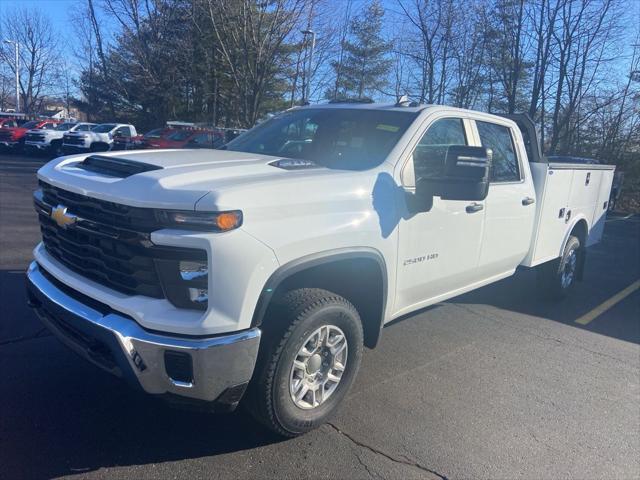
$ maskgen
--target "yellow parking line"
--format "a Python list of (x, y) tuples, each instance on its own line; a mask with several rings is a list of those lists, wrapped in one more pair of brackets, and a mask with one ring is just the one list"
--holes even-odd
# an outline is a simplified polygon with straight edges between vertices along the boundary
[(592, 310), (576, 320), (575, 323), (586, 325), (621, 301), (632, 293), (640, 288), (640, 280), (633, 283), (615, 295), (596, 307)]

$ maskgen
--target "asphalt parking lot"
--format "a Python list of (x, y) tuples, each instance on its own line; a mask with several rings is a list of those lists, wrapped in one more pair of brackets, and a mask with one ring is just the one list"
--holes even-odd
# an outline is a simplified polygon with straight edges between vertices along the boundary
[(385, 328), (379, 348), (366, 352), (359, 376), (347, 400), (331, 424), (302, 437), (284, 441), (269, 434), (241, 411), (230, 415), (210, 415), (176, 410), (128, 389), (123, 383), (77, 358), (46, 333), (25, 303), (23, 274), (40, 235), (30, 197), (36, 185), (35, 171), (44, 161), (0, 153), (0, 478), (46, 478), (77, 475), (88, 478), (162, 478), (185, 477), (234, 478), (445, 478), (558, 479), (640, 478), (640, 289), (627, 289), (627, 295), (588, 323), (592, 311), (640, 279), (640, 218), (617, 215), (607, 221), (603, 242), (589, 251), (585, 281), (578, 285), (572, 297), (561, 303), (548, 303), (537, 297), (533, 272), (524, 271), (511, 278), (412, 315)]

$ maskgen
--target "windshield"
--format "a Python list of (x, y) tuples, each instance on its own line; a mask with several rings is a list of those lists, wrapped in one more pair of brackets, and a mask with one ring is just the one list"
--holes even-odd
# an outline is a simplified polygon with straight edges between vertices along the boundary
[(357, 170), (365, 170), (376, 166), (383, 161), (402, 135), (417, 116), (416, 112), (391, 111), (387, 110), (343, 109), (332, 108), (314, 109), (306, 108), (283, 113), (271, 119), (238, 137), (225, 146), (229, 150), (308, 160), (330, 168)]
[(165, 128), (157, 128), (146, 133), (144, 136), (145, 139), (160, 138), (164, 129)]
[(182, 141), (186, 139), (191, 136), (194, 132), (187, 130), (180, 130), (175, 132), (167, 137), (169, 140), (176, 141)]
[(27, 122), (22, 125), (21, 124), (21, 128), (28, 129), (32, 129), (36, 127), (40, 122), (38, 121), (31, 121)]
[(116, 127), (116, 124), (100, 124), (92, 129), (93, 132), (100, 133), (105, 133), (109, 132)]
[(72, 128), (77, 124), (73, 123), (64, 123), (55, 127), (55, 130), (60, 131), (66, 131)]

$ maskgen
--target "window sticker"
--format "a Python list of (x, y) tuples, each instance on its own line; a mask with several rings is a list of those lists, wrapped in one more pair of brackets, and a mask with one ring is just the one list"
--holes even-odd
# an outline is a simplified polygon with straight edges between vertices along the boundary
[(399, 128), (398, 126), (383, 124), (378, 124), (376, 127), (377, 130), (381, 130), (395, 133), (396, 132), (400, 129)]

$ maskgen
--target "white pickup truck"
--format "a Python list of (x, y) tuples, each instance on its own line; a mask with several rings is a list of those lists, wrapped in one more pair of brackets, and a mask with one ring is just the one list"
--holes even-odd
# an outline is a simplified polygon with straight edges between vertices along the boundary
[(117, 135), (125, 137), (133, 137), (137, 135), (135, 127), (129, 124), (113, 123), (105, 123), (94, 126), (90, 131), (77, 131), (64, 134), (62, 148), (65, 154), (92, 152), (105, 152), (111, 150), (114, 144), (114, 137)]
[(25, 136), (24, 148), (27, 153), (36, 153), (47, 152), (59, 156), (63, 154), (62, 142), (64, 134), (75, 132), (81, 133), (90, 131), (97, 124), (81, 122), (66, 122), (49, 129), (43, 129), (29, 130)]
[(441, 106), (337, 103), (294, 108), (250, 130), (219, 150), (135, 151), (65, 157), (48, 163), (38, 171), (40, 187), (34, 197), (43, 235), (27, 273), (29, 302), (49, 329), (78, 354), (147, 392), (217, 410), (232, 410), (241, 400), (255, 417), (281, 435), (296, 436), (324, 423), (344, 398), (357, 373), (364, 346), (375, 348), (384, 324), (406, 314), (510, 276), (520, 267), (537, 267), (547, 294), (562, 298), (582, 275), (586, 248), (601, 239), (614, 168), (600, 165), (548, 164), (541, 156), (534, 127), (526, 117), (509, 118)]

